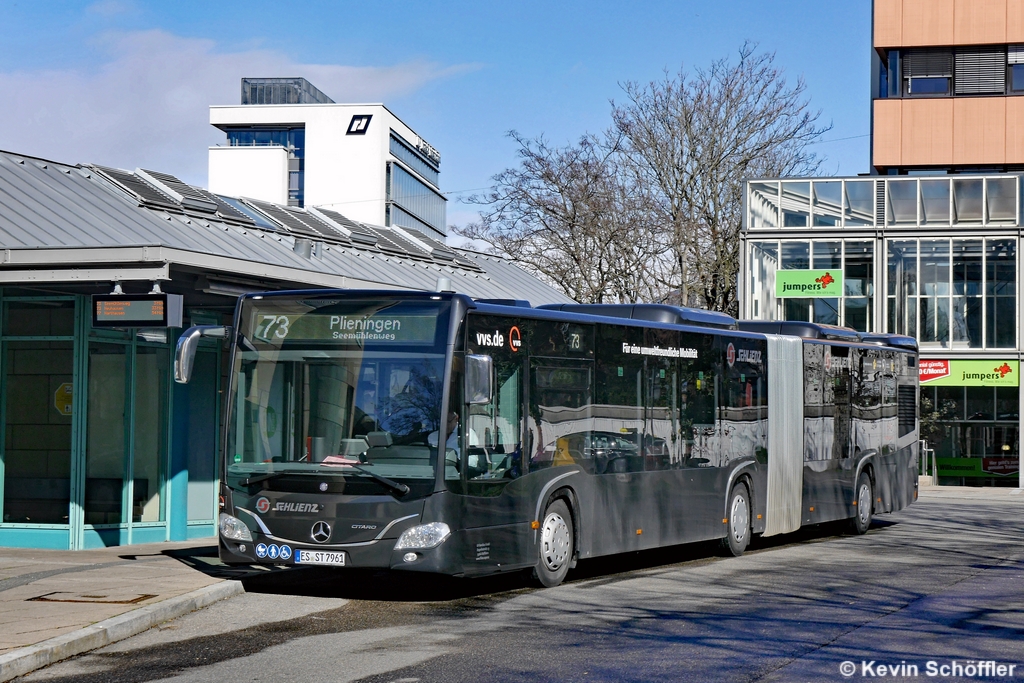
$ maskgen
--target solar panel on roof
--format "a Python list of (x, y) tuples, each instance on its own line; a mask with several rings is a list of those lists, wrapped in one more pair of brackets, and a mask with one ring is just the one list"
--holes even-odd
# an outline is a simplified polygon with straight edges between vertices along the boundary
[(382, 227), (376, 226), (371, 228), (378, 237), (378, 245), (382, 250), (401, 255), (409, 255), (424, 258), (430, 256), (423, 248), (419, 248), (393, 231)]
[(350, 237), (355, 242), (362, 244), (375, 245), (377, 241), (377, 237), (371, 231), (361, 224), (354, 221), (333, 210), (320, 208), (318, 206), (317, 210), (329, 219), (337, 223), (347, 229), (352, 233)]
[(449, 264), (453, 263), (465, 269), (480, 272), (485, 272), (477, 263), (457, 252), (441, 242), (433, 238), (426, 235), (420, 231), (412, 228), (403, 227), (402, 230), (410, 233), (417, 239), (422, 241), (433, 248), (431, 254), (438, 261)]
[(432, 251), (433, 256), (449, 261), (455, 260), (457, 254), (444, 244), (428, 236), (416, 229), (402, 226), (402, 229), (418, 240), (426, 244)]
[(238, 199), (221, 195), (217, 195), (219, 199), (252, 220), (256, 227), (274, 232), (288, 232), (282, 226), (274, 222), (262, 213)]
[(319, 239), (321, 235), (295, 218), (279, 206), (271, 203), (247, 199), (245, 202), (263, 213), (273, 220), (280, 224), (287, 232), (309, 238)]
[(346, 233), (332, 225), (330, 223), (307, 211), (301, 211), (293, 209), (288, 209), (288, 211), (294, 214), (298, 214), (296, 217), (314, 229), (322, 233), (327, 240), (347, 246), (351, 246), (352, 243)]
[(92, 166), (99, 174), (134, 198), (142, 205), (152, 208), (170, 209), (177, 212), (181, 212), (181, 206), (168, 196), (152, 185), (133, 173), (121, 170), (99, 166)]
[(277, 205), (271, 203), (247, 199), (245, 201), (285, 227), (287, 231), (295, 235), (312, 239), (347, 245), (352, 244), (344, 234), (306, 212)]
[(185, 208), (206, 213), (215, 213), (218, 208), (216, 204), (205, 197), (196, 189), (170, 174), (142, 169), (137, 169), (136, 174), (168, 194)]
[(256, 224), (254, 219), (233, 206), (221, 197), (205, 190), (199, 189), (198, 191), (217, 206), (217, 212), (220, 217), (251, 226)]

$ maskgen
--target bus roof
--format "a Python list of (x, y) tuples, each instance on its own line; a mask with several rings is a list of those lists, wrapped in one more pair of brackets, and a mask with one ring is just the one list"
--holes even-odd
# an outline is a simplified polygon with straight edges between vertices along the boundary
[(550, 304), (537, 307), (541, 309), (580, 313), (609, 317), (625, 318), (670, 324), (699, 326), (733, 330), (737, 329), (737, 321), (733, 317), (723, 313), (701, 309), (681, 307), (664, 304)]

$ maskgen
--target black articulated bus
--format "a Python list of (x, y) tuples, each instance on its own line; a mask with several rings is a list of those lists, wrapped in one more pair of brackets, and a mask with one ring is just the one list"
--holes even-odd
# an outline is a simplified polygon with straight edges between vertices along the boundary
[(318, 290), (243, 295), (232, 327), (196, 326), (181, 336), (175, 366), (177, 381), (187, 381), (200, 337), (226, 337), (232, 344), (232, 371), (225, 416), (219, 533), (221, 558), (228, 563), (384, 568), (465, 576), (532, 568), (542, 585), (558, 585), (578, 559), (720, 538), (726, 552), (739, 556), (754, 534), (782, 534), (805, 525), (847, 519), (863, 534), (875, 513), (899, 510), (917, 499), (918, 387), (917, 348), (914, 339), (804, 323), (738, 322), (724, 314), (660, 305), (565, 305), (531, 308), (526, 302), (477, 300), (455, 293)]

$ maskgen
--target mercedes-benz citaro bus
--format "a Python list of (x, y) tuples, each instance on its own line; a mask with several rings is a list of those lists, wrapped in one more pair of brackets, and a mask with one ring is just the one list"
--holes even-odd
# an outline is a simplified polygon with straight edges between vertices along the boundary
[(220, 557), (227, 563), (378, 568), (466, 576), (530, 569), (543, 586), (557, 586), (579, 559), (720, 538), (725, 552), (741, 555), (753, 535), (789, 533), (804, 525), (847, 519), (855, 531), (865, 533), (875, 513), (897, 511), (917, 499), (918, 393), (917, 343), (911, 338), (794, 322), (738, 322), (725, 314), (661, 305), (562, 305), (534, 308), (520, 301), (477, 300), (450, 292), (319, 290), (247, 294), (238, 301), (233, 327), (193, 326), (179, 340), (175, 379), (187, 382), (199, 338), (220, 336), (231, 343), (230, 389), (226, 398), (219, 525)]

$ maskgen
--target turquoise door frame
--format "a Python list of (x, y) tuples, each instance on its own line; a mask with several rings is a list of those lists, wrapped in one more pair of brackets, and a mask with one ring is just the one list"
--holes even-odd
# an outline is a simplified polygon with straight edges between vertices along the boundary
[[(72, 397), (68, 524), (7, 523), (0, 519), (0, 546), (77, 549), (169, 540), (177, 541), (214, 536), (216, 531), (218, 472), (216, 465), (222, 416), (221, 383), (222, 350), (219, 343), (203, 344), (200, 353), (215, 355), (214, 372), (184, 387), (173, 382), (173, 347), (182, 330), (168, 329), (167, 344), (146, 342), (135, 332), (95, 331), (91, 325), (91, 297), (84, 295), (66, 295), (19, 297), (10, 296), (0, 287), (0, 430), (7, 430), (8, 343), (15, 342), (63, 342), (72, 344)], [(89, 400), (90, 342), (121, 345), (125, 348), (124, 464), (122, 486), (121, 524), (86, 524), (87, 467)], [(164, 388), (162, 424), (147, 428), (162, 428), (162, 456), (159, 486), (161, 521), (133, 522), (135, 475), (136, 393), (139, 389), (138, 349), (145, 347), (155, 348), (166, 354), (166, 375), (161, 382)], [(74, 301), (73, 336), (6, 336), (5, 301)], [(0, 438), (0, 512), (3, 508), (6, 438)], [(205, 470), (194, 487), (189, 485), (189, 460), (202, 463)], [(189, 517), (189, 493), (202, 494), (203, 504), (192, 506), (201, 512)], [(206, 445), (207, 435), (198, 442), (188, 439), (198, 429), (213, 437), (213, 444)], [(202, 397), (202, 405), (189, 403)], [(207, 457), (213, 458), (213, 464), (204, 462)]]

